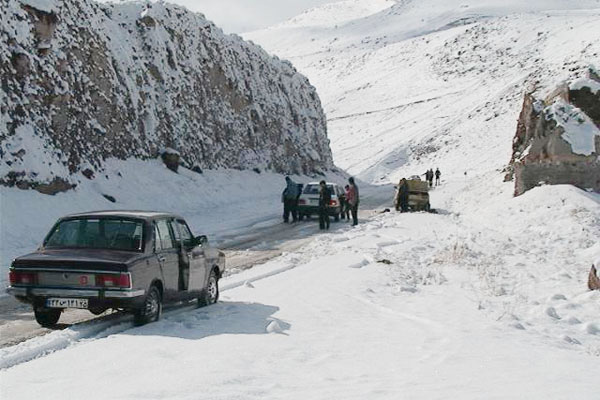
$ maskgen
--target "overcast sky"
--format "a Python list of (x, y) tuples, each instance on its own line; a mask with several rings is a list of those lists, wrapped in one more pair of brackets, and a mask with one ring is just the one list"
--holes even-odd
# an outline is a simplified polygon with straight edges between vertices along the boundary
[[(207, 18), (223, 29), (226, 33), (239, 33), (246, 32), (267, 27), (292, 17), (299, 14), (305, 10), (316, 6), (334, 1), (335, 0), (166, 0), (166, 2), (174, 3), (185, 6), (190, 10), (203, 13)], [(109, 0), (99, 0), (102, 1), (111, 1)]]

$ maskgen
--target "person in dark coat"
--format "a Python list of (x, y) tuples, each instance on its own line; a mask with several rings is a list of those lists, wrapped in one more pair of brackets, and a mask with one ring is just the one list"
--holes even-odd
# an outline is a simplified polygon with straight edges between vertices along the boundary
[(428, 181), (429, 185), (430, 188), (431, 186), (432, 188), (433, 184), (434, 173), (432, 169), (429, 169), (426, 173), (426, 180)]
[(440, 173), (439, 168), (436, 168), (435, 175), (435, 184), (437, 187), (440, 183), (440, 181), (441, 171)]
[(353, 177), (350, 177), (348, 181), (349, 183), (349, 188), (347, 196), (347, 200), (350, 205), (353, 222), (352, 223), (353, 226), (358, 225), (358, 220), (357, 216), (359, 203), (359, 190), (357, 186)]
[(407, 180), (404, 178), (402, 178), (399, 183), (397, 191), (396, 200), (395, 205), (396, 211), (408, 212), (408, 205), (409, 189)]
[(319, 200), (319, 229), (330, 229), (330, 222), (328, 212), (328, 207), (331, 201), (331, 192), (327, 186), (325, 180), (320, 181)]
[(292, 222), (297, 222), (297, 202), (299, 195), (299, 188), (297, 183), (292, 180), (289, 176), (286, 176), (286, 187), (282, 194), (282, 201), (284, 206), (283, 215), (283, 219), (285, 223), (289, 223), (289, 216), (291, 212), (292, 218)]

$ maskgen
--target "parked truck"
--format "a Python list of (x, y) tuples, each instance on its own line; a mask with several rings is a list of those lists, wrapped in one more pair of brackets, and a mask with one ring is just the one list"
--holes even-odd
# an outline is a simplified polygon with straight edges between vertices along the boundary
[(429, 185), (427, 181), (422, 181), (420, 177), (415, 175), (411, 177), (407, 180), (409, 190), (408, 205), (410, 210), (415, 211), (430, 211), (429, 190)]

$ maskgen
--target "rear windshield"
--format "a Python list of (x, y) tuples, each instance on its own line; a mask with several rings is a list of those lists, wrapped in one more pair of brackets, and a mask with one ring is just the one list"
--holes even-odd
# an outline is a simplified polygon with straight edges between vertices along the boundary
[(48, 237), (45, 243), (45, 248), (86, 248), (109, 249), (132, 251), (142, 251), (142, 239), (143, 225), (142, 221), (127, 219), (91, 219), (88, 218), (84, 219), (71, 219), (62, 221), (56, 225)]
[[(319, 194), (320, 186), (321, 185), (310, 185), (310, 184), (306, 186), (303, 192), (305, 194)], [(327, 185), (328, 188), (332, 194), (336, 194), (336, 193), (333, 188), (333, 185)]]

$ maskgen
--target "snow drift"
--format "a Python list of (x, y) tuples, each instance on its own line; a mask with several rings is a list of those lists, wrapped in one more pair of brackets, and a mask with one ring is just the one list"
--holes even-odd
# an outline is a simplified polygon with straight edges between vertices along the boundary
[(224, 168), (269, 170), (290, 173), (322, 172), (333, 167), (326, 131), (326, 122), (316, 90), (290, 63), (270, 56), (260, 48), (234, 35), (227, 35), (200, 14), (192, 13), (181, 7), (162, 3), (134, 2), (119, 4), (102, 4), (89, 0), (40, 1), (24, 0), (1, 0), (0, 5), (0, 53), (1, 89), (0, 130), (1, 146), (0, 183), (52, 193), (71, 188), (78, 181), (72, 175), (83, 170), (90, 179), (101, 173), (106, 158), (156, 158), (166, 147), (179, 151), (182, 165), (195, 170)]

